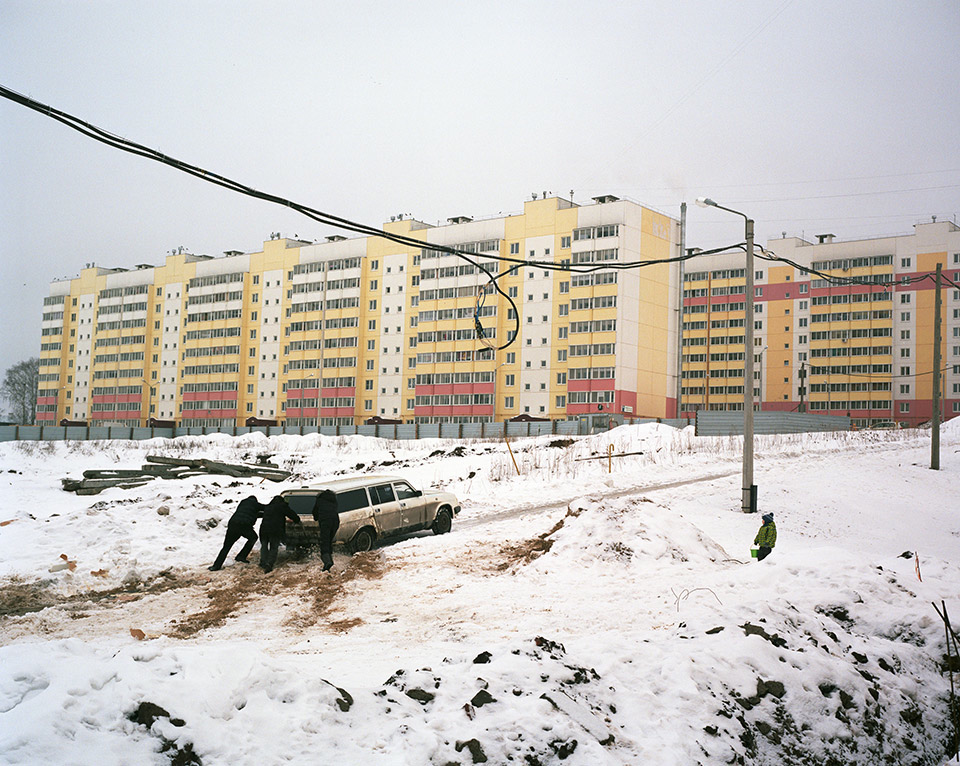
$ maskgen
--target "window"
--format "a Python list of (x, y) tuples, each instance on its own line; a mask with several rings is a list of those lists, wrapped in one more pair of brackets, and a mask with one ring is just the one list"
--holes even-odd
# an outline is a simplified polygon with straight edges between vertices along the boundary
[(567, 361), (567, 353), (568, 353), (566, 349), (557, 350), (559, 351), (557, 357), (559, 362), (563, 362)]
[(911, 303), (911, 294), (907, 292), (900, 293), (900, 304), (907, 304)]
[(799, 293), (804, 294), (808, 293), (809, 284), (800, 284), (799, 287)]
[(804, 310), (808, 309), (809, 302), (806, 300), (801, 300), (799, 303), (799, 308), (800, 310)]
[(757, 297), (761, 297), (763, 293), (763, 288), (761, 287), (755, 287), (755, 296)]
[(372, 310), (376, 310), (377, 308), (377, 302), (376, 300), (373, 300), (369, 301), (369, 309)]
[(911, 320), (911, 313), (909, 312), (901, 312), (900, 317), (901, 321), (907, 322)]
[(558, 339), (568, 339), (568, 326), (558, 327)]
[(506, 355), (506, 363), (509, 364), (514, 364), (516, 360), (515, 357), (515, 352), (508, 352)]
[(906, 347), (900, 349), (900, 354), (901, 358), (908, 358), (911, 356), (911, 352), (910, 348)]
[(515, 374), (510, 374), (505, 376), (505, 386), (511, 387), (515, 385)]
[(504, 409), (513, 409), (515, 405), (514, 402), (514, 397), (505, 397), (504, 402)]
[(907, 377), (911, 375), (911, 368), (908, 366), (900, 366), (900, 377)]
[(799, 318), (798, 319), (798, 327), (807, 327), (808, 325), (808, 319), (803, 317)]
[(905, 330), (901, 330), (901, 339), (906, 340), (910, 339), (911, 335), (911, 331), (908, 329), (903, 329)]
[(902, 413), (909, 413), (910, 409), (910, 402), (899, 402), (899, 411)]
[(518, 290), (517, 286), (512, 286), (508, 288), (508, 296), (512, 298), (516, 298), (518, 295)]
[(909, 395), (910, 393), (910, 385), (908, 384), (904, 384), (900, 385), (900, 394), (903, 395)]
[(566, 249), (570, 248), (571, 244), (571, 236), (561, 236), (561, 243), (560, 245), (561, 249)]
[(519, 254), (519, 243), (510, 243), (509, 249), (509, 253), (513, 255)]
[(907, 257), (909, 258), (901, 258), (901, 268), (910, 268), (911, 266), (911, 258)]
[(563, 372), (557, 374), (557, 384), (562, 385), (566, 384), (567, 380), (567, 373)]
[(379, 260), (375, 259), (371, 261), (371, 270), (377, 270), (379, 267)]
[(378, 280), (371, 280), (370, 283), (370, 290), (376, 290), (378, 287)]
[(570, 287), (570, 281), (560, 282), (559, 287), (559, 292), (562, 294), (569, 293)]

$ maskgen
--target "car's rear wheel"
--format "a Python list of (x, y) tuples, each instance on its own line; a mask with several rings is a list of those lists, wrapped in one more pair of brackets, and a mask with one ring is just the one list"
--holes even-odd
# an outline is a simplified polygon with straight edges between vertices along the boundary
[(356, 553), (368, 551), (372, 549), (374, 542), (374, 534), (370, 528), (366, 527), (358, 531), (351, 542), (350, 548), (352, 553)]
[(431, 528), (434, 534), (444, 534), (450, 532), (452, 524), (452, 517), (449, 509), (445, 508), (441, 508), (438, 512), (433, 524)]

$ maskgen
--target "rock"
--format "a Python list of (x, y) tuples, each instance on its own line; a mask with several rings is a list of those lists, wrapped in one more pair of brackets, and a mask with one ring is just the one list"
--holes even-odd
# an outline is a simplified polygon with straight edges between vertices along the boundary
[(771, 643), (778, 648), (787, 648), (787, 642), (777, 634), (769, 635), (762, 627), (754, 625), (748, 622), (740, 626), (743, 629), (746, 636), (757, 635)]
[(711, 635), (716, 634), (724, 630), (724, 626), (718, 626), (713, 628), (706, 631), (706, 635)]
[(197, 526), (202, 530), (207, 531), (216, 527), (220, 524), (220, 519), (210, 518), (204, 520), (198, 519), (196, 522)]
[(476, 656), (473, 661), (474, 664), (485, 664), (490, 662), (492, 657), (491, 652), (485, 651)]
[(470, 703), (476, 708), (482, 707), (484, 705), (495, 702), (497, 700), (487, 691), (482, 689), (471, 699)]
[(768, 694), (771, 694), (780, 700), (785, 694), (785, 687), (781, 682), (775, 681), (764, 681), (758, 678), (757, 683), (757, 695), (762, 698)]
[(905, 551), (899, 555), (899, 558), (909, 559), (914, 557), (914, 553), (908, 550)]
[(141, 702), (139, 706), (131, 713), (127, 716), (128, 720), (148, 728), (159, 718), (169, 718), (170, 714), (163, 708), (151, 702)]
[(157, 508), (157, 514), (163, 516), (169, 515), (170, 511), (169, 507), (163, 505)]
[(464, 741), (456, 741), (455, 746), (456, 752), (460, 752), (465, 748), (469, 750), (474, 764), (479, 763), (486, 763), (488, 760), (482, 748), (481, 743), (475, 738)]
[(571, 739), (567, 741), (559, 740), (555, 740), (548, 743), (549, 746), (554, 752), (560, 760), (564, 760), (575, 752), (578, 743), (576, 739)]
[(404, 692), (407, 696), (419, 702), (424, 705), (433, 700), (435, 696), (434, 694), (418, 688), (412, 688), (414, 689), (409, 689)]

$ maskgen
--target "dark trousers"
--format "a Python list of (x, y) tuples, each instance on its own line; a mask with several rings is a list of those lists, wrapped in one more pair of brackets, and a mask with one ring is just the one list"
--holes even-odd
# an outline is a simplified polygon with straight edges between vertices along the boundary
[(762, 560), (766, 557), (772, 552), (772, 548), (764, 546), (759, 546), (757, 558), (758, 562)]
[(323, 563), (323, 571), (327, 571), (333, 567), (332, 549), (334, 538), (339, 526), (339, 519), (335, 518), (329, 519), (323, 516), (319, 523), (320, 547), (321, 560)]
[(221, 568), (230, 550), (237, 541), (242, 537), (248, 538), (236, 559), (241, 560), (246, 559), (253, 547), (257, 539), (257, 535), (252, 525), (247, 526), (228, 523), (224, 543), (212, 567), (217, 569)]
[(282, 530), (264, 529), (261, 524), (260, 535), (261, 546), (260, 561), (260, 566), (266, 571), (271, 571), (275, 564), (278, 556), (279, 546), (283, 536)]

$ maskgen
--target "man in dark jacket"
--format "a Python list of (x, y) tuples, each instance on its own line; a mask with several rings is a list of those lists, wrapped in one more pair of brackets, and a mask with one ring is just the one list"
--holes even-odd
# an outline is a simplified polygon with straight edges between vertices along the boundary
[(294, 513), (282, 496), (275, 496), (265, 508), (260, 527), (261, 553), (259, 566), (266, 572), (271, 572), (277, 560), (279, 545), (284, 536), (286, 518), (297, 524), (301, 523), (298, 515)]
[(757, 557), (758, 561), (762, 560), (770, 554), (776, 543), (777, 533), (773, 513), (769, 512), (762, 515), (762, 519), (763, 523), (757, 534), (754, 542), (759, 546)]
[(240, 537), (244, 537), (248, 539), (235, 559), (240, 562), (248, 563), (248, 556), (258, 538), (254, 526), (256, 520), (262, 516), (262, 507), (256, 497), (251, 495), (240, 502), (236, 510), (229, 520), (227, 525), (224, 543), (213, 565), (209, 567), (210, 572), (220, 570), (231, 548)]
[(339, 526), (339, 516), (336, 495), (332, 490), (324, 490), (318, 494), (313, 509), (313, 517), (318, 523), (319, 527), (321, 559), (323, 563), (323, 571), (329, 571), (333, 566), (332, 547), (334, 538)]

